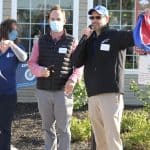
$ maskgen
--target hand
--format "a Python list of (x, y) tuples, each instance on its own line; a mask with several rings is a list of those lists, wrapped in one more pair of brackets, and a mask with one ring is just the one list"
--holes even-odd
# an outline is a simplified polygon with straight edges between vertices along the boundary
[(41, 69), (41, 76), (44, 77), (49, 77), (50, 75), (50, 70), (49, 72), (48, 68), (44, 67)]
[(150, 9), (149, 8), (145, 8), (144, 11), (144, 12), (146, 15), (150, 15)]
[(83, 28), (82, 35), (86, 35), (88, 39), (90, 37), (93, 31), (93, 30), (88, 27), (84, 29)]
[(75, 84), (75, 82), (74, 81), (69, 79), (66, 83), (64, 92), (67, 94), (71, 94), (73, 91)]
[(12, 41), (8, 40), (3, 40), (5, 41), (1, 41), (0, 44), (0, 50), (3, 54), (4, 53), (9, 49), (7, 48), (12, 47), (13, 43)]

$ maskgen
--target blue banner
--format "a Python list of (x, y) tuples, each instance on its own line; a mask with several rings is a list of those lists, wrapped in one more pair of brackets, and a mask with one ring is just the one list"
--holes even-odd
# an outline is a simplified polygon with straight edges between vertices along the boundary
[(33, 86), (36, 84), (36, 79), (34, 75), (32, 75), (32, 74), (29, 68), (28, 69), (28, 64), (26, 63), (22, 63), (20, 64), (19, 64), (17, 69), (16, 76), (17, 84), (17, 88), (19, 88)]

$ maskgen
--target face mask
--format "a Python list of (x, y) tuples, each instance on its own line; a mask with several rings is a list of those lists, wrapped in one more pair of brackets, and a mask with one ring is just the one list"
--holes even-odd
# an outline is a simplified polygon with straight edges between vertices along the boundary
[(16, 30), (12, 30), (9, 34), (8, 36), (10, 41), (11, 39), (12, 41), (16, 40), (16, 39), (18, 36), (18, 32)]
[(50, 27), (53, 32), (59, 32), (63, 31), (63, 26), (64, 26), (62, 22), (56, 21), (51, 21), (50, 23)]

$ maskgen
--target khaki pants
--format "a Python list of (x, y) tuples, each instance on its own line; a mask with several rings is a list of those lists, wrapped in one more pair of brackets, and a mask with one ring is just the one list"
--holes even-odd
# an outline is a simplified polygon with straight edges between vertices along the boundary
[(118, 93), (106, 93), (104, 94), (100, 94), (95, 96), (89, 97), (89, 114), (93, 130), (95, 137), (97, 150), (123, 150), (122, 142), (120, 136), (120, 130), (122, 114), (124, 106), (123, 95), (122, 95)]

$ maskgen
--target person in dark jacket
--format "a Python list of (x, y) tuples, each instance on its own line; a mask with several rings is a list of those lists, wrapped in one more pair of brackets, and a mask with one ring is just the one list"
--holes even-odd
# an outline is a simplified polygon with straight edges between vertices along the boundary
[(17, 28), (17, 24), (16, 20), (10, 19), (6, 19), (1, 23), (0, 28), (0, 150), (10, 150), (11, 132), (11, 124), (17, 101), (16, 82), (16, 69), (19, 62), (23, 62), (26, 61), (27, 57), (26, 51), (25, 53), (24, 50), (20, 48), (17, 37), (18, 35)]
[(125, 49), (134, 46), (134, 42), (133, 35), (132, 31), (120, 31), (109, 29), (109, 13), (107, 9), (103, 6), (99, 5), (89, 10), (88, 14), (90, 15), (89, 18), (91, 22), (92, 29), (88, 28), (84, 29), (83, 34), (84, 36), (77, 47), (76, 50), (72, 56), (73, 58), (73, 63), (75, 67), (79, 67), (84, 65), (84, 78), (86, 86), (87, 93), (89, 97), (89, 114), (91, 122), (95, 137), (97, 150), (123, 150), (122, 142), (120, 136), (120, 127), (122, 115), (123, 110), (124, 106), (123, 96), (124, 92), (124, 70), (126, 53)]

